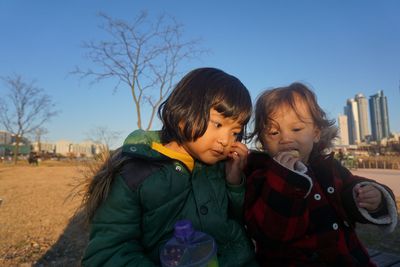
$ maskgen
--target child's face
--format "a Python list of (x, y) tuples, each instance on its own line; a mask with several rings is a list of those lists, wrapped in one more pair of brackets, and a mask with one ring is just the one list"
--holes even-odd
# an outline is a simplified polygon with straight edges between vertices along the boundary
[(205, 133), (195, 141), (187, 142), (182, 145), (186, 152), (195, 158), (207, 164), (213, 164), (219, 161), (226, 159), (231, 149), (231, 146), (236, 142), (238, 135), (241, 131), (243, 126), (239, 120), (234, 120), (230, 118), (226, 118), (215, 110), (211, 108), (209, 122)]
[(283, 105), (276, 110), (272, 117), (275, 122), (271, 127), (268, 127), (263, 136), (264, 149), (272, 156), (276, 156), (279, 152), (295, 150), (299, 151), (299, 157), (302, 162), (307, 163), (314, 144), (314, 143), (319, 141), (320, 131), (315, 125), (307, 105), (304, 101), (300, 100), (296, 103), (297, 114), (289, 105)]

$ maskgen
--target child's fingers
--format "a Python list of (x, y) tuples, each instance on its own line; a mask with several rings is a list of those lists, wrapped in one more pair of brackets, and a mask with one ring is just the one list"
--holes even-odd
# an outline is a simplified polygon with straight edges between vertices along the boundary
[(359, 184), (357, 184), (355, 185), (353, 190), (358, 194), (361, 187), (361, 185)]
[(364, 208), (370, 211), (376, 210), (379, 206), (379, 203), (377, 202), (371, 202), (373, 203), (365, 202), (359, 202), (358, 205), (360, 208)]
[(379, 198), (381, 197), (381, 193), (377, 188), (372, 185), (365, 185), (367, 186), (360, 187), (358, 190), (358, 196), (364, 199)]
[(373, 195), (366, 195), (358, 196), (356, 200), (361, 203), (374, 203), (379, 202), (381, 201), (381, 197), (379, 195), (375, 195), (375, 194)]
[(375, 187), (372, 185), (367, 185), (362, 187), (358, 188), (358, 195), (356, 199), (357, 202), (359, 207), (365, 208), (369, 210), (373, 210), (377, 209), (381, 202), (382, 198), (381, 192)]
[(231, 151), (230, 153), (229, 151), (228, 157), (233, 160), (236, 161), (236, 160), (240, 160), (240, 158), (241, 158), (239, 153), (235, 151)]
[(363, 185), (357, 184), (356, 186), (355, 184), (354, 191), (358, 194), (356, 195), (369, 194), (380, 194), (380, 192), (377, 188), (372, 185)]
[(249, 151), (246, 145), (242, 143), (238, 142), (235, 142), (231, 147), (231, 152), (235, 152), (239, 154), (241, 156), (247, 156), (249, 152)]
[(293, 156), (291, 153), (287, 152), (281, 152), (276, 155), (275, 155), (274, 159), (284, 166), (290, 169), (294, 169), (294, 166), (297, 161), (299, 161), (299, 158)]
[(381, 199), (379, 198), (370, 198), (366, 199), (359, 199), (357, 202), (359, 207), (366, 208), (364, 209), (371, 210), (376, 210), (379, 206), (381, 202)]
[(245, 145), (241, 143), (237, 142), (233, 145), (232, 145), (229, 153), (231, 158), (236, 159), (240, 159), (245, 160), (247, 157), (249, 153), (249, 151), (246, 145)]
[(283, 152), (276, 154), (274, 157), (275, 160), (282, 164), (283, 164), (290, 160), (293, 157), (290, 154)]
[(232, 161), (233, 167), (235, 166), (241, 170), (244, 168), (247, 163), (248, 151), (248, 150), (247, 146), (239, 142), (236, 142), (236, 143), (232, 145), (230, 150), (228, 154), (229, 159)]
[(362, 192), (358, 195), (363, 199), (376, 199), (380, 197), (380, 193), (375, 191), (370, 191), (366, 192)]

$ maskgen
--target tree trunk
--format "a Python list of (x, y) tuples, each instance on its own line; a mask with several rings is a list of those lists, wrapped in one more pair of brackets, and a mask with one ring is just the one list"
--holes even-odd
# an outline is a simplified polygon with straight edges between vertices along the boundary
[(16, 142), (14, 148), (14, 162), (15, 166), (17, 164), (19, 151), (20, 138), (17, 134), (16, 137)]

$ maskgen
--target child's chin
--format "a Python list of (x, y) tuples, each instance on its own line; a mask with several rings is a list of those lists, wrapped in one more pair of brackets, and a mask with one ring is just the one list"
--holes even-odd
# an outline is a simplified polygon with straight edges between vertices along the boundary
[(204, 163), (208, 165), (212, 165), (217, 163), (218, 162), (223, 160), (227, 158), (226, 157), (223, 157), (219, 158), (212, 158), (202, 159), (201, 161)]

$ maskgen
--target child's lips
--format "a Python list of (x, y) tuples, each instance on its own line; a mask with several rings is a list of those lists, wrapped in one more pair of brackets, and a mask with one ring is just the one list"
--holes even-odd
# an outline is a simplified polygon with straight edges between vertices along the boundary
[(283, 152), (288, 153), (295, 157), (299, 157), (299, 151), (297, 149), (291, 148), (292, 149), (287, 149), (280, 151)]
[(211, 150), (213, 154), (220, 156), (224, 156), (224, 150), (214, 149), (212, 150)]
[(288, 148), (283, 148), (279, 151), (282, 152), (295, 151), (299, 151), (298, 150), (297, 148), (290, 147), (286, 147)]
[(297, 159), (300, 155), (298, 150), (292, 150), (287, 152), (290, 153), (293, 157), (297, 157)]

